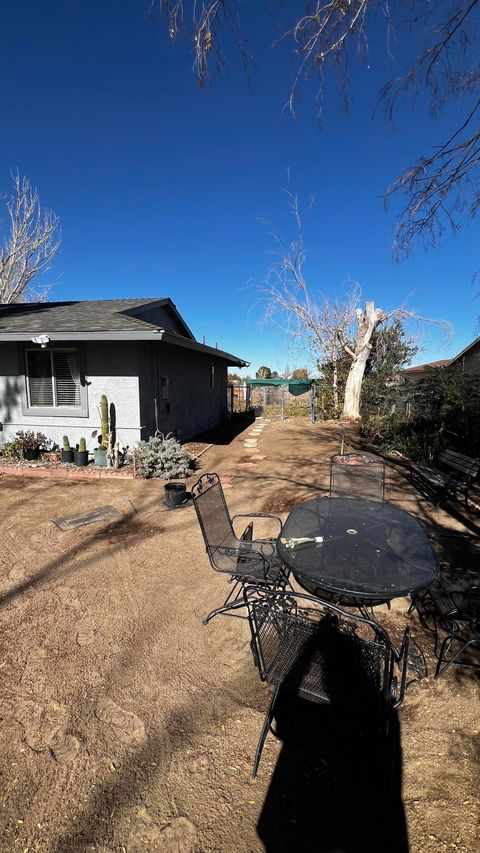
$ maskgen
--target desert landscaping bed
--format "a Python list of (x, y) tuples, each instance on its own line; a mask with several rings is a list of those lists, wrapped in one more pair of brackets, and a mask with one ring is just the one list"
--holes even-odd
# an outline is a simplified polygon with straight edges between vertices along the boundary
[[(173, 853), (298, 851), (361, 853), (410, 849), (411, 853), (475, 853), (477, 846), (479, 727), (478, 681), (467, 672), (451, 671), (436, 683), (431, 676), (412, 686), (399, 715), (403, 786), (398, 782), (394, 833), (378, 849), (368, 828), (375, 825), (376, 768), (357, 761), (355, 775), (347, 777), (333, 760), (326, 769), (319, 757), (330, 732), (312, 729), (308, 741), (289, 737), (288, 725), (280, 740), (268, 737), (257, 781), (250, 780), (251, 762), (269, 694), (252, 664), (247, 623), (219, 617), (203, 628), (202, 617), (225, 597), (227, 582), (209, 568), (193, 507), (170, 513), (163, 503), (163, 481), (56, 479), (43, 480), (3, 476), (0, 480), (0, 504), (3, 521), (0, 544), (1, 726), (0, 850), (130, 853), (151, 849)], [(243, 443), (248, 430), (212, 447), (198, 459), (199, 469), (186, 486), (207, 469), (220, 473), (232, 513), (256, 510), (286, 514), (298, 502), (328, 490), (329, 457), (339, 449), (340, 432), (333, 423), (312, 425), (303, 421), (267, 424), (255, 452), (247, 455)], [(386, 499), (415, 515), (425, 526), (439, 557), (468, 568), (478, 564), (479, 516), (457, 505), (439, 510), (412, 490), (401, 462), (387, 465)], [(119, 517), (63, 533), (51, 521), (56, 517), (109, 504), (119, 512)], [(433, 664), (431, 641), (406, 614), (409, 601), (400, 599), (390, 612), (382, 606), (377, 615), (397, 637), (408, 623)]]

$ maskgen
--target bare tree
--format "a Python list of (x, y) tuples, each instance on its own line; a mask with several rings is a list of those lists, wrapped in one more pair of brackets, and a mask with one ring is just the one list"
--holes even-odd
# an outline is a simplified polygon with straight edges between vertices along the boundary
[[(381, 97), (389, 119), (401, 94), (408, 94), (414, 98), (420, 93), (427, 96), (432, 115), (457, 98), (460, 106), (459, 117), (445, 140), (440, 140), (430, 153), (421, 157), (392, 182), (386, 198), (399, 194), (406, 200), (397, 224), (394, 248), (397, 257), (409, 253), (414, 239), (419, 238), (427, 244), (436, 244), (446, 228), (457, 230), (465, 220), (474, 216), (480, 205), (480, 131), (478, 127), (480, 78), (478, 47), (480, 39), (480, 0), (439, 0), (433, 3), (422, 0), (305, 0), (294, 21), (287, 22), (277, 40), (290, 40), (297, 63), (287, 100), (288, 109), (295, 112), (299, 88), (307, 80), (317, 80), (317, 103), (320, 114), (326, 70), (332, 67), (340, 79), (344, 102), (347, 106), (349, 73), (353, 61), (369, 62), (369, 33), (383, 21), (386, 47), (391, 60), (395, 48), (401, 63), (403, 54), (407, 60), (394, 78), (381, 89)], [(244, 68), (249, 69), (249, 56), (240, 27), (241, 0), (150, 0), (151, 9), (160, 8), (166, 16), (170, 38), (174, 40), (186, 29), (193, 37), (195, 71), (201, 86), (208, 82), (212, 63), (219, 71), (226, 65), (221, 43), (226, 32), (231, 35), (238, 47)]]
[(32, 188), (28, 178), (20, 176), (18, 172), (13, 175), (14, 192), (5, 204), (8, 214), (6, 231), (0, 250), (0, 303), (39, 301), (46, 299), (47, 288), (38, 289), (32, 285), (33, 280), (49, 268), (60, 246), (59, 219), (52, 211), (41, 209), (38, 191)]
[(337, 384), (337, 366), (344, 352), (351, 361), (345, 389), (342, 417), (354, 420), (360, 419), (361, 391), (366, 367), (372, 348), (372, 336), (379, 326), (397, 320), (435, 323), (448, 332), (449, 326), (445, 322), (418, 317), (415, 312), (399, 307), (387, 312), (375, 307), (374, 301), (366, 301), (364, 308), (360, 306), (361, 290), (355, 282), (349, 284), (344, 299), (333, 299), (322, 293), (315, 297), (309, 287), (304, 274), (305, 254), (302, 223), (297, 196), (287, 192), (291, 209), (298, 228), (298, 238), (287, 244), (273, 231), (273, 236), (277, 245), (277, 259), (258, 291), (265, 305), (265, 319), (280, 326), (294, 348), (307, 353), (314, 361), (333, 363), (333, 401), (335, 406), (339, 404)]

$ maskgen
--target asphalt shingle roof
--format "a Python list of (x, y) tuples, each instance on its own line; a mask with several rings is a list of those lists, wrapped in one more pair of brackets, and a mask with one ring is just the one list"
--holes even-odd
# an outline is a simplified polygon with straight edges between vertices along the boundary
[(56, 332), (70, 332), (151, 331), (159, 327), (136, 315), (136, 309), (162, 301), (162, 297), (146, 299), (128, 299), (36, 303), (22, 303), (6, 305), (0, 305), (0, 332), (24, 332), (33, 333)]

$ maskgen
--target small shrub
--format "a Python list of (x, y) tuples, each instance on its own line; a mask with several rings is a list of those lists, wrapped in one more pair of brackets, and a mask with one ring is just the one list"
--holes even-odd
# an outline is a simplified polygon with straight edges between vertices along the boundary
[(18, 430), (15, 436), (14, 442), (19, 449), (23, 452), (25, 450), (36, 450), (42, 447), (47, 441), (46, 436), (40, 432), (35, 433), (32, 431), (28, 431)]
[(17, 460), (21, 458), (21, 448), (17, 445), (16, 441), (11, 441), (9, 442), (5, 442), (0, 449), (0, 453), (3, 458), (14, 460)]
[(148, 441), (139, 442), (135, 454), (136, 462), (139, 475), (143, 478), (159, 478), (167, 480), (187, 477), (191, 470), (191, 459), (187, 452), (173, 436), (160, 436), (151, 437)]

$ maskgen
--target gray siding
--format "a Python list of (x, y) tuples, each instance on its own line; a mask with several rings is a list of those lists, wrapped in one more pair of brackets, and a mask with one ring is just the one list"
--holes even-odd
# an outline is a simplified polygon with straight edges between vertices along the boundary
[(103, 392), (107, 395), (109, 403), (115, 406), (118, 438), (122, 444), (133, 446), (140, 437), (140, 420), (138, 380), (138, 344), (126, 342), (115, 344), (99, 342), (88, 342), (85, 346), (85, 377), (87, 384), (88, 407), (86, 416), (79, 417), (47, 415), (39, 416), (33, 412), (22, 412), (21, 398), (25, 391), (23, 346), (14, 344), (0, 344), (0, 420), (3, 428), (0, 434), (0, 443), (11, 440), (19, 429), (43, 432), (47, 437), (61, 445), (63, 434), (68, 434), (71, 445), (76, 444), (83, 435), (92, 450), (97, 441), (91, 439), (92, 430), (100, 430), (99, 402)]
[[(217, 425), (226, 416), (227, 404), (227, 365), (224, 359), (160, 342), (160, 344), (141, 344), (140, 401), (140, 412), (142, 428), (142, 438), (146, 438), (155, 432), (155, 398), (158, 406), (158, 428), (162, 433), (175, 432), (181, 440), (187, 439), (209, 428)], [(169, 389), (169, 396), (167, 400), (162, 400), (160, 387), (162, 375), (168, 379)], [(213, 389), (210, 388), (210, 364), (215, 366), (215, 384)]]
[[(117, 435), (122, 444), (133, 447), (140, 438), (147, 438), (155, 432), (155, 399), (158, 407), (158, 428), (162, 433), (175, 432), (182, 441), (220, 423), (227, 413), (227, 364), (223, 358), (163, 343), (107, 342), (85, 342), (83, 346), (88, 405), (86, 415), (82, 417), (50, 414), (40, 416), (32, 411), (22, 410), (22, 394), (25, 395), (24, 346), (15, 344), (0, 344), (0, 444), (12, 440), (18, 429), (40, 431), (61, 446), (63, 435), (67, 434), (72, 446), (84, 435), (91, 450), (96, 446), (96, 440), (91, 438), (92, 430), (100, 430), (99, 402), (103, 392), (107, 395), (109, 403), (115, 405)], [(168, 378), (168, 399), (161, 399), (161, 377)], [(214, 388), (210, 389), (210, 367), (213, 363), (215, 370)]]

